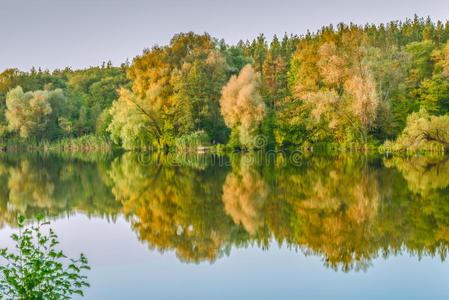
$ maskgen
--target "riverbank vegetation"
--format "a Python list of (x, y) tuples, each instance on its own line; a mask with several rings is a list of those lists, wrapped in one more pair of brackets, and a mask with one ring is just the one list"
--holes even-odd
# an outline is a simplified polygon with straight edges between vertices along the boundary
[(339, 24), (323, 27), (319, 31), (299, 36), (286, 34), (281, 38), (274, 36), (270, 41), (262, 34), (253, 40), (230, 45), (207, 34), (181, 33), (174, 36), (168, 45), (146, 49), (131, 61), (116, 67), (109, 63), (81, 70), (70, 69), (46, 71), (32, 69), (29, 73), (10, 68), (0, 74), (0, 137), (4, 144), (65, 145), (61, 149), (85, 149), (110, 147), (112, 143), (127, 150), (152, 149), (187, 151), (199, 146), (227, 145), (228, 149), (293, 148), (303, 147), (312, 148), (316, 145), (338, 145), (342, 148), (365, 149), (380, 146), (393, 151), (420, 150), (444, 151), (449, 149), (447, 132), (449, 127), (449, 24), (416, 17), (402, 22), (363, 26)]

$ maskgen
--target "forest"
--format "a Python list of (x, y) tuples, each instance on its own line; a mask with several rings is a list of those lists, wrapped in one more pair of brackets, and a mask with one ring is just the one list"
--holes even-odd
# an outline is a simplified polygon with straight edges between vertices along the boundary
[(22, 145), (37, 147), (118, 147), (128, 150), (154, 149), (175, 150), (189, 150), (201, 145), (225, 149), (290, 149), (327, 146), (363, 149), (377, 147), (399, 151), (411, 149), (444, 151), (449, 149), (449, 23), (417, 17), (378, 25), (337, 24), (324, 27), (314, 33), (268, 38), (261, 34), (253, 40), (241, 41), (233, 46), (206, 33), (200, 35), (192, 32), (175, 34), (168, 45), (148, 48), (130, 62), (126, 61), (118, 67), (107, 61), (101, 65), (80, 70), (66, 69), (21, 71), (13, 68), (5, 70), (0, 74), (0, 140), (4, 148)]

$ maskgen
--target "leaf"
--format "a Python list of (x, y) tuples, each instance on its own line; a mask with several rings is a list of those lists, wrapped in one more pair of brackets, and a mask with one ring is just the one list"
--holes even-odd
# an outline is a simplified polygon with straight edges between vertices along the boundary
[(36, 218), (38, 221), (41, 221), (44, 217), (42, 213), (39, 213)]

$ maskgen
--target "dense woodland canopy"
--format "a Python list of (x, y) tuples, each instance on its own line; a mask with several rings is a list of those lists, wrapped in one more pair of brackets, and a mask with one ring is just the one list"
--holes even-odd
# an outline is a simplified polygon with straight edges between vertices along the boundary
[[(153, 147), (168, 149), (184, 143), (189, 143), (226, 144), (231, 148), (256, 148), (261, 146), (253, 142), (256, 136), (263, 135), (267, 141), (262, 146), (284, 148), (334, 143), (349, 147), (382, 144), (389, 140), (395, 140), (406, 129), (395, 145), (399, 148), (437, 143), (448, 149), (449, 139), (446, 132), (449, 125), (449, 24), (416, 17), (402, 22), (363, 26), (342, 24), (324, 27), (318, 31), (301, 36), (294, 35), (274, 36), (270, 41), (262, 34), (251, 41), (242, 41), (232, 46), (207, 34), (181, 33), (174, 36), (168, 45), (146, 49), (131, 62), (115, 67), (110, 63), (82, 70), (63, 69), (52, 72), (32, 69), (29, 73), (10, 68), (0, 74), (0, 135), (5, 143), (13, 141), (29, 143), (52, 142), (65, 138), (75, 138), (87, 135), (110, 140), (126, 149), (139, 149)], [(426, 130), (418, 130), (418, 114), (428, 121)]]

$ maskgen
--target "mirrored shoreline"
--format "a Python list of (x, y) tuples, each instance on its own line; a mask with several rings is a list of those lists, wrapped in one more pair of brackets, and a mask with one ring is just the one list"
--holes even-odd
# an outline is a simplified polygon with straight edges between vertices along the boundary
[(0, 157), (0, 225), (14, 227), (19, 213), (31, 219), (40, 212), (52, 220), (80, 213), (113, 221), (123, 216), (137, 238), (151, 250), (174, 252), (179, 261), (187, 263), (216, 262), (225, 256), (232, 255), (233, 249), (255, 246), (263, 250), (279, 245), (298, 250), (304, 254), (320, 257), (325, 267), (345, 272), (368, 270), (376, 258), (400, 254), (446, 260), (449, 241), (449, 156), (384, 157), (376, 154), (364, 155), (353, 153), (329, 155), (315, 153), (302, 155), (293, 163), (281, 154), (273, 157), (258, 153), (246, 153), (220, 157), (208, 155), (165, 155), (158, 153), (147, 154), (127, 152), (119, 156), (103, 155), (9, 154), (4, 152)]

